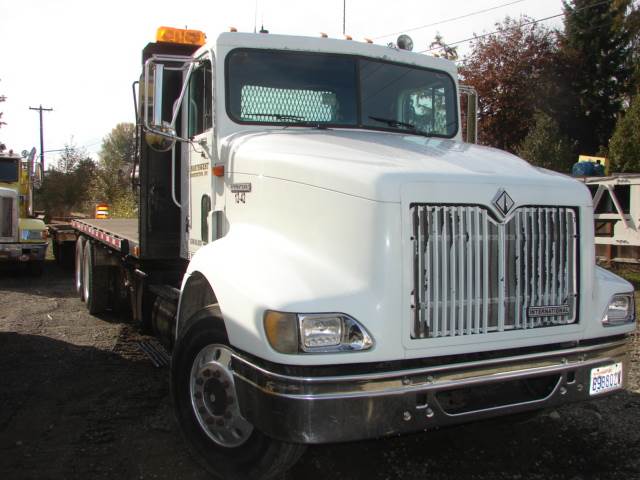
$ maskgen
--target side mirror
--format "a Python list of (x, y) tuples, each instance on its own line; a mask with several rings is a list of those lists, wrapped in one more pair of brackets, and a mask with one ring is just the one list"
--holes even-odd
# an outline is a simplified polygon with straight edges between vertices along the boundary
[[(176, 130), (176, 123), (180, 107), (186, 91), (189, 78), (193, 69), (193, 59), (189, 57), (164, 55), (154, 55), (144, 63), (144, 77), (141, 87), (141, 104), (143, 124), (146, 135), (145, 136), (147, 144), (153, 149), (161, 152), (170, 150), (174, 146), (176, 141), (189, 141), (178, 136)], [(174, 102), (166, 98), (164, 90), (166, 72), (183, 72), (187, 70), (179, 96)], [(172, 104), (171, 118), (166, 120), (162, 117), (167, 100)]]
[(463, 140), (469, 143), (478, 143), (478, 96), (475, 88), (467, 85), (459, 85), (460, 98), (460, 106), (464, 105), (462, 99), (466, 100), (466, 109), (462, 111), (462, 117), (464, 121)]

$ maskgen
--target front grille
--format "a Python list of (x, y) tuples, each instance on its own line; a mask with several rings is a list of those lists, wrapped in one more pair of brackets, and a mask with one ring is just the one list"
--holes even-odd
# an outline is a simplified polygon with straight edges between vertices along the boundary
[(577, 301), (576, 259), (577, 255), (577, 223), (575, 211), (571, 208), (553, 207), (520, 207), (504, 222), (496, 221), (486, 208), (475, 206), (415, 205), (411, 206), (413, 225), (413, 282), (412, 301), (413, 317), (412, 338), (448, 337), (527, 329), (572, 323), (576, 321)]
[(13, 238), (15, 234), (14, 229), (14, 199), (9, 197), (0, 197), (0, 238), (8, 239)]

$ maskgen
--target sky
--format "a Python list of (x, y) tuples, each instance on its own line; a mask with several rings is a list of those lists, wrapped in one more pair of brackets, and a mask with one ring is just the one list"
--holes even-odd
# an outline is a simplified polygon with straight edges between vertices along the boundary
[[(209, 0), (112, 0), (105, 2), (86, 0), (0, 0), (0, 95), (6, 95), (6, 101), (0, 104), (5, 124), (0, 129), (0, 142), (16, 151), (39, 149), (39, 115), (28, 108), (41, 106), (54, 109), (43, 113), (46, 168), (55, 163), (59, 150), (72, 143), (85, 149), (97, 160), (103, 138), (120, 122), (134, 122), (134, 113), (131, 83), (140, 76), (142, 48), (154, 38), (158, 26), (187, 27), (204, 31), (210, 41), (233, 25), (240, 31), (253, 32), (255, 23), (259, 30), (262, 23), (271, 33), (316, 36), (322, 31), (335, 38), (342, 38), (343, 4), (346, 4), (346, 32), (356, 40), (370, 38), (382, 45), (395, 40), (399, 32), (407, 32), (413, 39), (416, 51), (424, 50), (439, 32), (448, 43), (495, 30), (495, 23), (509, 16), (527, 15), (537, 20), (562, 12), (562, 0), (406, 0), (395, 2), (372, 0), (235, 0), (231, 1)], [(417, 28), (483, 10), (489, 11), (423, 28)], [(562, 17), (543, 23), (551, 27), (561, 27)], [(459, 54), (468, 53), (468, 43), (459, 45)]]

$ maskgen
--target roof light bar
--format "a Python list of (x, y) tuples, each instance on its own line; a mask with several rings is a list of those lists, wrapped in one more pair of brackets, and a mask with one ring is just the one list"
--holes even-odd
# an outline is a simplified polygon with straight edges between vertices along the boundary
[(156, 38), (156, 42), (201, 46), (205, 44), (206, 40), (206, 36), (204, 32), (196, 30), (182, 29), (162, 26), (157, 29)]

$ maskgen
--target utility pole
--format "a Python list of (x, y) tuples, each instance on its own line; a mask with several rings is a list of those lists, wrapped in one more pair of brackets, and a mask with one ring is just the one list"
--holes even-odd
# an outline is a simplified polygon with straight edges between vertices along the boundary
[(346, 0), (343, 0), (343, 35), (347, 34), (346, 33)]
[(43, 111), (53, 111), (53, 108), (43, 108), (41, 103), (39, 107), (29, 107), (30, 110), (34, 110), (39, 111), (40, 136), (40, 157), (41, 167), (43, 174), (45, 170), (44, 163), (44, 152), (43, 129)]

